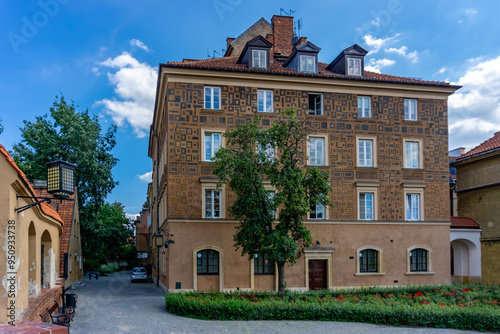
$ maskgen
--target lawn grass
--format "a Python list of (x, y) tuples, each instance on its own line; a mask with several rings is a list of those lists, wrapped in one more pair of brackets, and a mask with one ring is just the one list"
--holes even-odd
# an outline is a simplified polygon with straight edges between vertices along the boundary
[(276, 292), (250, 292), (228, 293), (211, 292), (207, 293), (192, 292), (188, 293), (170, 293), (165, 296), (167, 311), (178, 315), (201, 319), (224, 320), (312, 320), (360, 322), (404, 326), (417, 326), (487, 331), (500, 331), (500, 287), (469, 285), (424, 285), (426, 286), (378, 287), (313, 291), (303, 293), (286, 291), (283, 295)]

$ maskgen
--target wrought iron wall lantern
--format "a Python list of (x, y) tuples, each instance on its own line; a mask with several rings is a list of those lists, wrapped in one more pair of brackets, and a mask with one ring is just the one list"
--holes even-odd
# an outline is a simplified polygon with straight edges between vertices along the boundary
[(67, 198), (74, 193), (74, 170), (76, 165), (60, 160), (47, 163), (47, 192), (54, 197), (22, 196), (16, 195), (17, 198), (28, 198), (37, 200), (37, 201), (22, 207), (15, 209), (15, 213), (19, 213), (44, 202), (50, 203), (53, 199), (73, 201), (73, 199)]

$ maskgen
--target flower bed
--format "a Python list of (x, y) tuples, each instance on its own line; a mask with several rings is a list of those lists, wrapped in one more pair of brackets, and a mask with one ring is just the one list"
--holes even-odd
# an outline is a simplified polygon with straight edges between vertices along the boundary
[(222, 293), (173, 293), (165, 295), (167, 311), (175, 314), (201, 319), (234, 320), (306, 320), (347, 321), (394, 325), (434, 327), (489, 331), (500, 331), (500, 287), (469, 285), (434, 285), (432, 286), (408, 286), (388, 288), (370, 288), (312, 291), (304, 293), (288, 292), (281, 294), (274, 292)]

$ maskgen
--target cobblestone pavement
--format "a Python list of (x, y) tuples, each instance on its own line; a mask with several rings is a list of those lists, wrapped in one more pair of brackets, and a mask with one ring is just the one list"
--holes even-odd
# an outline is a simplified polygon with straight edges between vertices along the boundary
[(116, 333), (259, 333), (380, 333), (388, 334), (397, 333), (425, 334), (466, 333), (471, 334), (480, 332), (463, 331), (443, 329), (413, 328), (407, 328), (357, 323), (309, 321), (209, 321), (184, 318), (170, 314), (165, 310), (163, 291), (151, 283), (130, 283), (130, 271), (126, 271), (113, 274), (107, 277), (101, 277), (97, 280), (85, 280), (86, 286), (76, 286), (75, 293), (79, 295), (75, 318), (70, 328), (71, 334)]

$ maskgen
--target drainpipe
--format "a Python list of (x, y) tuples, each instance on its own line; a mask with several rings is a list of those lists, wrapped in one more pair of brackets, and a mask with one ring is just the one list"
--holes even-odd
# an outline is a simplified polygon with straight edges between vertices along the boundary
[[(157, 134), (155, 132), (152, 126), (151, 127), (151, 132), (156, 138), (157, 143), (156, 154), (156, 191), (156, 221), (157, 229), (156, 234), (158, 235), (160, 231), (159, 226), (159, 138)], [(158, 246), (156, 250), (157, 264), (157, 282), (156, 284), (159, 288), (159, 248)], [(152, 240), (156, 241), (156, 237)]]

